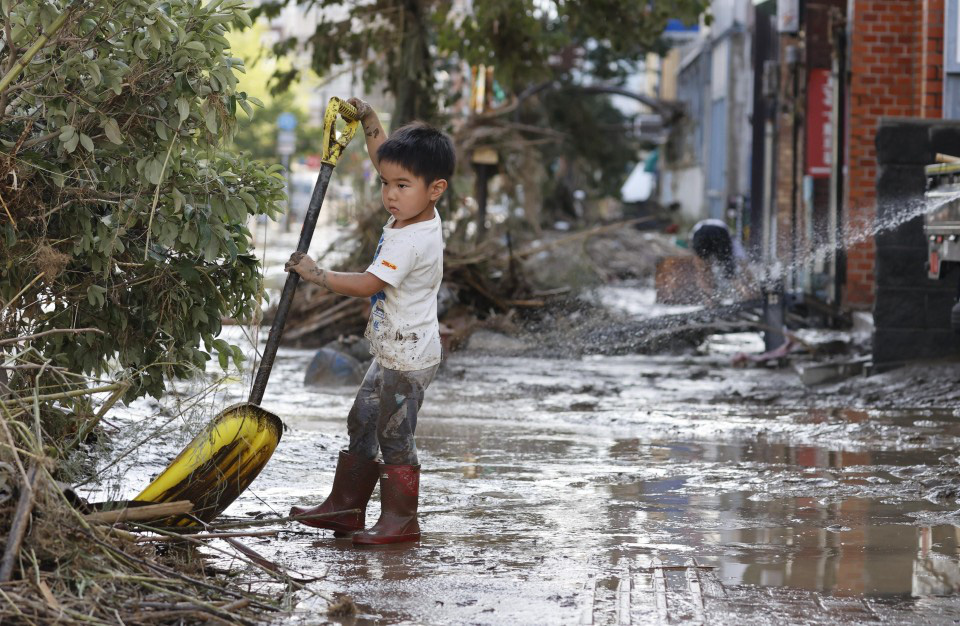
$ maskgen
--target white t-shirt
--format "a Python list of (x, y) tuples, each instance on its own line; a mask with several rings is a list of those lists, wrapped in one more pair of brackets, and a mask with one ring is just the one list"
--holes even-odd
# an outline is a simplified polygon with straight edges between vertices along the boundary
[(431, 220), (408, 225), (398, 229), (392, 227), (396, 219), (391, 216), (386, 223), (372, 263), (366, 270), (386, 282), (388, 286), (371, 298), (371, 312), (365, 334), (371, 345), (371, 352), (381, 367), (394, 370), (409, 371), (431, 367), (441, 362), (441, 347), (437, 314), (437, 297), (443, 274), (443, 240), (440, 216), (435, 212)]

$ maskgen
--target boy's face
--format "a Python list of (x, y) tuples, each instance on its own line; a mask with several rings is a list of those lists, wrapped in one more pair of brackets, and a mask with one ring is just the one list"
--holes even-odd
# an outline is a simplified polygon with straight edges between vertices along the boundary
[(381, 191), (383, 205), (395, 218), (397, 227), (433, 219), (433, 207), (446, 188), (447, 182), (441, 179), (427, 185), (424, 179), (395, 163), (382, 161), (380, 165)]

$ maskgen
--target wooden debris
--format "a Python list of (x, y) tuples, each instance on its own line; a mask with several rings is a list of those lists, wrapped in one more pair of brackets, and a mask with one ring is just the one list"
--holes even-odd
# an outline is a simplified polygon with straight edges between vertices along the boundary
[(653, 587), (657, 612), (660, 623), (667, 623), (669, 619), (668, 613), (666, 581), (664, 571), (664, 566), (660, 558), (654, 557), (651, 561), (651, 568), (653, 571)]
[(34, 504), (35, 493), (40, 472), (40, 466), (35, 463), (29, 468), (27, 481), (21, 485), (19, 498), (8, 536), (6, 545), (0, 565), (0, 582), (6, 582), (10, 580), (20, 552), (20, 547), (29, 523)]
[(280, 524), (292, 521), (303, 521), (327, 519), (338, 516), (359, 513), (361, 509), (348, 509), (348, 510), (317, 514), (306, 514), (273, 518), (269, 518), (258, 520), (240, 520), (233, 522), (229, 522), (208, 524), (204, 527), (208, 530), (219, 530)]
[(693, 305), (703, 303), (708, 298), (707, 284), (703, 278), (705, 267), (702, 261), (693, 255), (679, 255), (662, 258), (656, 265), (655, 283), (656, 301), (661, 304), (680, 305)]
[(137, 537), (135, 541), (139, 543), (159, 543), (174, 542), (192, 540), (207, 540), (222, 539), (244, 537), (275, 537), (280, 531), (273, 530), (273, 531), (230, 532), (224, 533), (200, 533), (188, 535), (181, 537), (162, 536), (148, 537), (145, 536)]
[(52, 611), (56, 613), (62, 613), (62, 608), (55, 596), (54, 596), (46, 582), (41, 579), (37, 581), (37, 585), (44, 600)]
[[(549, 306), (552, 298), (565, 298), (577, 286), (549, 284), (536, 285), (529, 275), (530, 271), (522, 262), (543, 253), (567, 246), (583, 246), (584, 242), (655, 220), (655, 217), (642, 217), (603, 224), (524, 247), (513, 243), (516, 234), (507, 231), (504, 237), (489, 237), (477, 242), (457, 230), (448, 238), (444, 255), (444, 283), (454, 294), (457, 302), (440, 321), (445, 323), (449, 317), (468, 314), (480, 320), (522, 309), (532, 316), (538, 315), (537, 310)], [(348, 298), (334, 294), (306, 282), (298, 290), (288, 315), (283, 341), (303, 346), (320, 347), (341, 337), (362, 335), (366, 326), (368, 305), (366, 299)], [(359, 222), (355, 237), (363, 243), (350, 258), (334, 268), (341, 271), (363, 271), (373, 253), (382, 225), (378, 214)], [(272, 318), (272, 313), (266, 313), (265, 322)]]
[(616, 222), (595, 227), (576, 232), (542, 244), (537, 245), (521, 251), (517, 252), (514, 256), (521, 259), (526, 258), (547, 250), (565, 245), (605, 233), (612, 232), (639, 224), (655, 221), (656, 217), (642, 217)]
[(694, 557), (686, 560), (685, 565), (685, 577), (690, 591), (695, 614), (695, 618), (698, 623), (704, 623), (706, 619), (702, 588), (699, 575), (699, 565)]
[(631, 595), (632, 575), (629, 563), (625, 563), (621, 571), (617, 589), (617, 622), (618, 626), (630, 626), (631, 622)]
[(147, 505), (136, 507), (127, 507), (113, 511), (103, 511), (89, 514), (83, 517), (88, 523), (107, 524), (113, 524), (126, 521), (141, 521), (157, 520), (176, 515), (186, 514), (193, 510), (193, 503), (187, 500)]

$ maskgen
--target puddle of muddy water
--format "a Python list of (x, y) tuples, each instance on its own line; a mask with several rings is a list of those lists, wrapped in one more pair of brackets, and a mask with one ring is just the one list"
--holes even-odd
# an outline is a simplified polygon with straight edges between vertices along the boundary
[[(615, 622), (619, 583), (632, 581), (630, 612), (637, 624), (657, 615), (653, 575), (643, 569), (655, 557), (672, 566), (693, 558), (703, 567), (705, 606), (716, 623), (775, 621), (777, 615), (799, 615), (792, 623), (856, 623), (878, 616), (905, 624), (960, 617), (952, 597), (960, 587), (960, 535), (956, 499), (930, 496), (938, 479), (960, 468), (949, 456), (960, 440), (956, 410), (912, 412), (829, 409), (754, 408), (705, 401), (715, 392), (738, 388), (750, 372), (690, 374), (703, 364), (680, 357), (592, 357), (573, 361), (454, 355), (429, 390), (417, 436), (423, 468), (421, 506), (424, 537), (418, 545), (361, 550), (324, 532), (284, 526), (278, 539), (246, 540), (253, 549), (307, 576), (318, 576), (317, 589), (351, 594), (362, 610), (350, 623), (570, 623), (579, 621), (588, 602), (598, 624)], [(291, 505), (317, 502), (324, 496), (332, 478), (337, 450), (346, 443), (344, 419), (354, 391), (305, 389), (300, 380), (312, 351), (282, 350), (263, 405), (281, 416), (289, 428), (268, 467), (226, 515), (285, 514)], [(122, 459), (92, 494), (133, 495), (175, 454), (204, 419), (171, 423), (176, 432)], [(117, 456), (151, 427), (166, 421), (149, 402), (138, 402), (113, 423), (120, 432), (104, 463)], [(684, 572), (669, 570), (663, 579), (670, 620), (682, 619), (693, 610)], [(206, 416), (245, 396), (247, 386), (236, 381), (205, 401)], [(304, 596), (291, 619), (311, 623), (324, 620), (325, 604)], [(584, 584), (597, 585), (591, 600), (584, 601)], [(371, 524), (379, 512), (376, 499), (367, 514)]]
[(635, 318), (650, 318), (668, 315), (676, 315), (701, 311), (704, 307), (700, 305), (668, 305), (657, 302), (655, 289), (638, 281), (609, 285), (602, 285), (587, 292), (583, 297), (584, 301), (594, 304), (598, 304), (611, 311)]

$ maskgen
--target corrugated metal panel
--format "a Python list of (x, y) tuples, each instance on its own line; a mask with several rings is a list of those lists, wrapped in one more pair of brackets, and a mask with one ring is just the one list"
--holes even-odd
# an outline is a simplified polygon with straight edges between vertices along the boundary
[(707, 198), (710, 218), (724, 219), (724, 210), (726, 202), (726, 184), (727, 126), (727, 101), (725, 97), (711, 102), (710, 138), (709, 155), (707, 166)]
[(691, 126), (689, 134), (684, 138), (684, 152), (693, 156), (697, 163), (703, 163), (703, 130), (705, 121), (704, 117), (705, 113), (703, 99), (706, 78), (703, 71), (704, 60), (702, 56), (681, 71), (677, 81), (678, 100), (686, 104), (688, 115), (688, 121)]
[(960, 0), (946, 0), (944, 54), (943, 117), (947, 119), (960, 119), (960, 6)]

